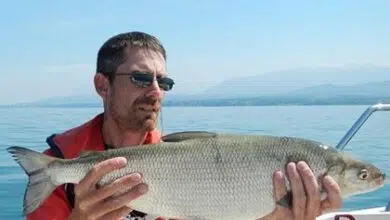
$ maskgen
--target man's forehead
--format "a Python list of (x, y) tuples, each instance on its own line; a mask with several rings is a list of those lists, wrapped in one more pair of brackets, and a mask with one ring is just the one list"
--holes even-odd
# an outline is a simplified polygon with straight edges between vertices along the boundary
[(147, 71), (156, 72), (160, 74), (166, 74), (166, 63), (164, 58), (162, 54), (157, 51), (151, 50), (152, 49), (132, 48), (128, 48), (125, 53), (126, 58), (124, 63), (119, 66), (117, 70), (122, 70), (127, 71), (136, 69), (139, 70)]
[(165, 62), (165, 60), (162, 54), (158, 51), (151, 49), (145, 48), (129, 47), (125, 49), (125, 56), (127, 60), (146, 60), (150, 59), (157, 60), (164, 62)]

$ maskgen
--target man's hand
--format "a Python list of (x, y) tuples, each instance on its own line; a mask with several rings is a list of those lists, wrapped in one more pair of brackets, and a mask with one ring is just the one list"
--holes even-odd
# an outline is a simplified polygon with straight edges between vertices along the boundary
[[(119, 169), (125, 166), (127, 162), (125, 158), (115, 158), (101, 162), (94, 166), (83, 180), (75, 186), (75, 206), (68, 220), (89, 220), (118, 219), (123, 216), (125, 216), (132, 210), (125, 205), (147, 192), (147, 185), (140, 183), (142, 176), (137, 173), (125, 176), (110, 183), (98, 189), (97, 184), (102, 177), (109, 172)], [(112, 195), (122, 190), (127, 190), (130, 189), (129, 191), (119, 196), (114, 196)]]
[[(339, 186), (330, 176), (325, 176), (323, 179), (323, 185), (327, 193), (327, 198), (321, 202), (319, 188), (316, 178), (309, 167), (305, 162), (299, 162), (298, 164), (292, 163), (288, 164), (287, 169), (287, 176), (290, 182), (291, 186), (293, 201), (293, 205), (292, 209), (279, 206), (269, 215), (263, 218), (267, 220), (315, 220), (320, 215), (326, 212), (341, 208), (342, 203), (342, 199)], [(278, 171), (275, 172), (273, 177), (274, 187), (274, 194), (276, 201), (279, 201), (286, 193), (284, 176), (282, 172)]]

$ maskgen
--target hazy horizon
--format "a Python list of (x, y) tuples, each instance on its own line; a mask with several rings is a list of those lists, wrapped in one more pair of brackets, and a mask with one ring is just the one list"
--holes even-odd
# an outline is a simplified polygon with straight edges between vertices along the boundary
[(4, 92), (0, 94), (0, 104), (8, 104), (34, 101), (57, 96), (65, 96), (79, 94), (93, 94), (94, 90), (92, 84), (97, 50), (106, 39), (117, 33), (129, 31), (144, 31), (156, 36), (162, 41), (168, 52), (168, 71), (177, 83), (174, 89), (174, 94), (184, 94), (201, 92), (223, 81), (236, 77), (259, 75), (268, 72), (306, 67), (317, 68), (336, 66), (381, 66), (390, 67), (388, 60), (390, 56), (389, 27), (390, 15), (387, 11), (390, 6), (390, 1), (334, 1), (318, 2), (296, 1), (275, 2), (255, 1), (228, 2), (219, 0), (190, 2), (178, 1), (166, 1), (162, 2), (150, 1), (134, 2), (120, 1), (115, 4), (104, 0), (98, 4), (94, 2), (77, 2), (73, 0), (65, 2), (40, 1), (40, 2), (24, 2), (22, 8), (18, 2), (7, 2), (3, 4), (3, 17), (0, 21), (4, 31), (0, 38), (2, 45), (0, 65), (3, 76), (0, 85)]

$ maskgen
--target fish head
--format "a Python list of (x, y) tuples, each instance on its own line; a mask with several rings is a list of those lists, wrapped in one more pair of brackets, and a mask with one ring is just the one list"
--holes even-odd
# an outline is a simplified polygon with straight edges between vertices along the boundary
[(339, 161), (336, 165), (329, 170), (328, 174), (333, 177), (338, 183), (342, 193), (343, 197), (348, 197), (354, 195), (361, 194), (369, 192), (374, 191), (382, 187), (385, 183), (386, 175), (380, 169), (370, 163), (366, 163), (349, 158), (345, 159), (343, 163)]

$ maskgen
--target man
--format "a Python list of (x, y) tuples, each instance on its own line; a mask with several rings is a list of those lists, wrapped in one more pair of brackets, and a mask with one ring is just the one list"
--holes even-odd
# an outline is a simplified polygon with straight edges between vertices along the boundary
[[(156, 128), (156, 124), (165, 92), (172, 89), (174, 82), (168, 77), (166, 63), (166, 51), (157, 38), (148, 34), (140, 32), (132, 32), (116, 35), (105, 42), (98, 52), (96, 73), (94, 77), (94, 83), (96, 91), (102, 99), (105, 111), (91, 120), (77, 127), (60, 134), (50, 136), (47, 140), (50, 148), (44, 153), (64, 158), (73, 158), (78, 156), (82, 150), (100, 150), (140, 144), (156, 143), (160, 142), (160, 134)], [(123, 158), (114, 158), (96, 165), (80, 183), (75, 185), (67, 184), (56, 189), (40, 208), (28, 216), (29, 220), (96, 219), (117, 219), (138, 214), (145, 215), (125, 206), (129, 202), (136, 199), (146, 193), (148, 189), (146, 184), (141, 183), (142, 174), (136, 173), (123, 177), (106, 186), (99, 188), (95, 185), (104, 174), (124, 166), (127, 161)], [(295, 164), (290, 164), (288, 176), (292, 182), (294, 205), (292, 210), (278, 208), (264, 219), (285, 219), (314, 220), (323, 210), (340, 207), (341, 202), (340, 193), (336, 184), (330, 179), (325, 180), (325, 185), (329, 193), (329, 198), (324, 202), (320, 203), (316, 180), (306, 164), (301, 163), (296, 170)], [(279, 198), (284, 195), (283, 180), (281, 173), (276, 172), (274, 178), (275, 186), (275, 197)], [(133, 187), (130, 191), (118, 197), (111, 196), (117, 191), (129, 186)]]

